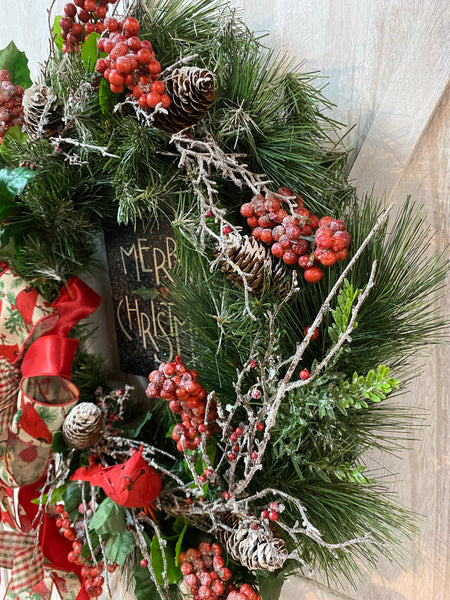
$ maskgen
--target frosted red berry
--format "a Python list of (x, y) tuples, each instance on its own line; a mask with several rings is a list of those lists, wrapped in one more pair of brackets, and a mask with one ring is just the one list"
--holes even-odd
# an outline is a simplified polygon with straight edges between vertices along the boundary
[(316, 283), (321, 280), (321, 279), (323, 275), (322, 270), (318, 267), (311, 267), (304, 270), (304, 279), (310, 283)]

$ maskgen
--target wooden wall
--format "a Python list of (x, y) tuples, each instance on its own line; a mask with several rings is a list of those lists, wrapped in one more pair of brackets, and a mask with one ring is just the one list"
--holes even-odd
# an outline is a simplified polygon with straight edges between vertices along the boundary
[[(237, 0), (251, 29), (268, 32), (267, 44), (297, 58), (304, 71), (320, 70), (326, 78), (328, 98), (337, 105), (331, 114), (340, 121), (355, 126), (346, 140), (354, 148), (349, 166), (351, 175), (361, 192), (373, 190), (400, 205), (409, 195), (423, 203), (432, 227), (437, 231), (434, 242), (437, 249), (449, 243), (449, 205), (448, 184), (450, 113), (448, 79), (450, 59), (448, 37), (450, 12), (446, 0), (281, 0)], [(398, 482), (392, 487), (404, 504), (423, 516), (420, 532), (405, 548), (407, 555), (402, 567), (384, 561), (376, 571), (368, 571), (356, 589), (329, 590), (323, 585), (298, 579), (289, 580), (283, 589), (282, 600), (445, 600), (450, 589), (449, 552), (449, 421), (450, 357), (448, 347), (440, 346), (418, 361), (418, 366), (423, 372), (403, 398), (412, 410), (427, 410), (426, 424), (407, 455), (382, 459), (388, 472), (395, 475)], [(39, 62), (44, 60), (47, 52), (47, 0), (0, 0), (0, 48), (12, 40), (32, 58), (32, 74), (37, 77)], [(448, 291), (440, 303), (443, 312), (449, 315), (450, 297)], [(65, 1), (58, 0), (59, 15)]]
[[(337, 120), (355, 126), (347, 138), (353, 149), (349, 166), (351, 175), (361, 193), (372, 190), (400, 206), (409, 194), (423, 204), (432, 226), (438, 232), (433, 243), (437, 249), (449, 243), (450, 206), (448, 188), (450, 112), (448, 79), (449, 71), (449, 6), (445, 1), (395, 0), (331, 0), (312, 3), (300, 0), (242, 0), (245, 19), (252, 30), (268, 30), (267, 44), (307, 62), (301, 68), (306, 71), (320, 70), (328, 80), (327, 97), (337, 105), (332, 114)], [(403, 504), (423, 516), (420, 532), (405, 548), (407, 555), (402, 567), (383, 561), (376, 571), (368, 571), (356, 590), (348, 588), (330, 591), (324, 586), (298, 579), (289, 580), (283, 589), (282, 600), (421, 600), (445, 600), (450, 590), (449, 551), (449, 391), (449, 349), (440, 346), (417, 363), (424, 373), (414, 382), (404, 400), (414, 410), (425, 410), (428, 414), (426, 425), (418, 434), (419, 440), (411, 445), (411, 451), (400, 458), (382, 457), (388, 473), (395, 475), (399, 482), (392, 486)], [(450, 297), (448, 292), (440, 302), (443, 313), (450, 313)]]

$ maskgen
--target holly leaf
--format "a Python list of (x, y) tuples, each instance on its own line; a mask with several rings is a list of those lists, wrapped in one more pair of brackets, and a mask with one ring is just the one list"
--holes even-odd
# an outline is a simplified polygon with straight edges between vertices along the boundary
[[(52, 492), (49, 502), (51, 504), (57, 503), (63, 501), (64, 496), (64, 492), (67, 486), (63, 485), (55, 488)], [(40, 498), (36, 498), (29, 501), (33, 504), (40, 504)], [(44, 494), (42, 498), (42, 502), (45, 503), (48, 501), (48, 494)]]
[(262, 571), (257, 571), (257, 580), (260, 594), (263, 600), (278, 600), (280, 596), (282, 587), (284, 583), (284, 578), (271, 573), (267, 573)]
[(25, 89), (31, 87), (33, 83), (31, 79), (28, 64), (28, 60), (24, 52), (19, 50), (12, 40), (8, 45), (0, 51), (0, 70), (7, 69), (11, 76), (11, 80), (14, 85), (20, 85)]
[[(157, 580), (160, 585), (164, 585), (164, 581), (162, 573), (164, 572), (164, 563), (162, 553), (159, 542), (158, 537), (154, 535), (151, 542), (150, 549), (150, 553), (152, 562), (152, 566)], [(181, 572), (175, 563), (175, 558), (173, 548), (167, 543), (164, 548), (165, 557), (167, 565), (167, 569), (166, 571), (169, 584), (177, 582), (181, 576)]]
[(64, 41), (61, 34), (61, 28), (59, 24), (60, 21), (62, 17), (61, 15), (56, 15), (53, 23), (52, 30), (52, 31), (54, 42), (58, 49), (59, 49), (61, 52), (63, 47)]
[(134, 535), (129, 531), (123, 531), (110, 537), (106, 543), (105, 548), (105, 554), (108, 561), (123, 565), (126, 559), (135, 547), (135, 542)]
[(181, 515), (175, 521), (173, 527), (174, 531), (179, 534), (175, 547), (175, 566), (179, 566), (178, 558), (181, 552), (182, 543), (187, 529), (188, 525), (185, 519)]
[(126, 518), (124, 509), (116, 504), (108, 497), (103, 501), (95, 512), (89, 524), (89, 529), (95, 531), (100, 535), (109, 534), (115, 534), (124, 530), (126, 526)]
[(148, 569), (141, 566), (138, 563), (133, 573), (135, 580), (135, 584), (134, 593), (137, 600), (160, 600), (160, 596), (158, 592), (155, 584), (152, 580)]
[(112, 113), (113, 101), (113, 94), (108, 83), (106, 79), (102, 78), (99, 88), (99, 102), (101, 109), (103, 115), (105, 116)]
[(70, 518), (73, 522), (77, 519), (79, 514), (78, 509), (79, 506), (82, 501), (82, 496), (80, 487), (74, 482), (70, 482), (67, 486), (63, 496), (65, 510), (69, 513)]
[(21, 127), (16, 125), (12, 127), (6, 132), (2, 143), (0, 147), (0, 152), (2, 156), (6, 159), (10, 158), (10, 148), (14, 143), (25, 144), (28, 140), (28, 135), (23, 131)]
[(6, 203), (11, 205), (13, 202), (15, 205), (15, 199), (23, 190), (29, 181), (32, 181), (36, 176), (36, 172), (26, 167), (19, 167), (14, 169), (8, 168), (0, 169), (0, 202), (2, 206)]
[(98, 54), (97, 43), (96, 45), (97, 39), (101, 36), (96, 32), (91, 32), (86, 38), (82, 45), (81, 52), (81, 56), (85, 67), (91, 71), (94, 71), (97, 60)]

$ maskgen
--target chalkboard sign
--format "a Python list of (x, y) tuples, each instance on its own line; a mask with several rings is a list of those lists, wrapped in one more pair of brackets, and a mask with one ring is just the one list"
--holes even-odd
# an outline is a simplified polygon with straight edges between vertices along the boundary
[[(172, 227), (169, 220), (162, 220), (146, 228), (142, 225), (132, 226), (119, 226), (105, 233), (106, 245), (121, 371), (146, 376), (162, 362), (172, 360), (180, 352), (178, 333), (182, 324), (174, 315), (170, 305), (164, 299), (167, 281), (171, 281), (171, 269), (174, 265), (175, 257), (175, 244)], [(136, 291), (145, 289), (145, 297)]]

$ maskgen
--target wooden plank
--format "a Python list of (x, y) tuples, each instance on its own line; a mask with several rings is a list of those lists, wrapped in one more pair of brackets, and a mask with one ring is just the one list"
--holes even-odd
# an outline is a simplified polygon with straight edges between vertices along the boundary
[(343, 592), (332, 590), (325, 585), (315, 581), (304, 580), (300, 578), (290, 577), (283, 586), (282, 594), (280, 600), (353, 600), (353, 597)]
[(325, 0), (313, 3), (302, 0), (274, 0), (261, 5), (260, 0), (241, 0), (245, 10), (245, 18), (251, 28), (258, 31), (267, 30), (269, 34), (265, 41), (273, 48), (285, 51), (300, 61), (305, 60), (302, 71), (319, 71), (323, 78), (317, 81), (317, 85), (326, 86), (325, 93), (328, 99), (336, 105), (328, 114), (337, 120), (354, 128), (344, 140), (352, 148), (351, 161), (355, 159), (364, 141), (400, 63), (404, 60), (404, 55), (417, 33), (418, 24), (427, 18), (430, 6), (442, 0), (370, 0)]
[[(376, 572), (368, 573), (365, 584), (358, 588), (361, 597), (367, 600), (421, 600), (426, 597), (435, 600), (446, 600), (450, 586), (450, 473), (448, 457), (448, 449), (450, 445), (450, 398), (448, 391), (450, 384), (450, 349), (447, 345), (435, 347), (425, 358), (418, 357), (417, 368), (423, 373), (411, 385), (408, 394), (402, 397), (406, 406), (410, 406), (412, 412), (420, 412), (425, 415), (424, 426), (416, 432), (417, 441), (411, 444), (411, 452), (398, 459), (392, 456), (387, 465), (392, 473), (398, 473), (398, 483), (393, 487), (402, 503), (422, 516), (419, 533), (403, 547), (408, 557), (403, 563), (404, 572), (395, 564), (384, 561)], [(408, 194), (412, 194), (414, 200), (424, 204), (424, 213), (436, 233), (431, 249), (438, 252), (450, 244), (450, 200), (448, 192), (448, 178), (450, 155), (450, 94), (448, 89), (440, 102), (391, 196), (395, 204), (402, 204)], [(450, 288), (447, 284), (444, 296), (436, 304), (446, 316), (450, 316)]]
[(376, 116), (365, 141), (354, 163), (350, 173), (360, 193), (373, 190), (377, 196), (385, 193), (389, 196), (403, 172), (443, 93), (448, 82), (450, 63), (448, 36), (448, 5), (444, 0), (430, 4), (426, 17), (419, 25), (400, 64)]

